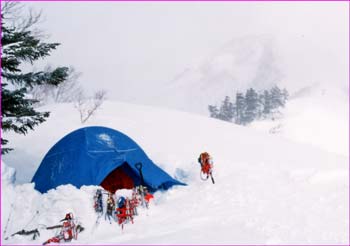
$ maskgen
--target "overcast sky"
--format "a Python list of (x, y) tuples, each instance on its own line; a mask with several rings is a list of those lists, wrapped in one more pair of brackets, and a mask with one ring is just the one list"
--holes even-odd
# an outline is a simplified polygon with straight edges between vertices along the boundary
[(109, 97), (116, 98), (122, 94), (127, 95), (137, 88), (137, 95), (153, 90), (158, 86), (167, 83), (186, 68), (194, 65), (231, 40), (249, 35), (269, 35), (276, 40), (276, 49), (284, 64), (290, 83), (301, 84), (312, 80), (348, 84), (349, 6), (348, 2), (146, 2), (33, 2), (25, 4), (43, 12), (44, 21), (39, 25), (49, 35), (51, 40), (62, 44), (47, 61), (56, 64), (73, 66), (83, 74), (81, 81), (86, 87), (94, 90), (99, 88), (110, 89)]

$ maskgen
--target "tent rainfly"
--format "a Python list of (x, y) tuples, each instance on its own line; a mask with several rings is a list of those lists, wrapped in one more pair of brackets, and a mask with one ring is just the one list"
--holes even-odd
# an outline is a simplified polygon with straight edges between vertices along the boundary
[(114, 192), (119, 189), (129, 189), (142, 184), (148, 187), (149, 191), (155, 191), (159, 189), (167, 189), (174, 185), (186, 185), (174, 179), (149, 159), (145, 153), (132, 139), (120, 132), (106, 127), (93, 126), (79, 129), (68, 134), (59, 141), (51, 148), (42, 161), (32, 180), (35, 184), (35, 188), (39, 191), (43, 193), (60, 185), (71, 184), (79, 188), (84, 185), (100, 185), (111, 192)]

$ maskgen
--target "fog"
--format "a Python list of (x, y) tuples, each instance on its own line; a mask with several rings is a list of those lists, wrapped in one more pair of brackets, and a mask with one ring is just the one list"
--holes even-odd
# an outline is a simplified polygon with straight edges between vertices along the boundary
[(347, 88), (348, 81), (349, 59), (349, 8), (347, 2), (33, 2), (24, 4), (38, 11), (42, 9), (43, 17), (40, 27), (49, 37), (50, 41), (60, 42), (62, 45), (44, 62), (52, 64), (74, 66), (76, 70), (82, 73), (80, 80), (86, 89), (92, 90), (107, 89), (109, 98), (130, 101), (145, 97), (171, 81), (176, 76), (186, 69), (199, 64), (222, 46), (234, 39), (250, 36), (268, 35), (273, 41), (273, 46), (284, 75), (282, 83), (292, 90), (315, 83), (327, 83)]

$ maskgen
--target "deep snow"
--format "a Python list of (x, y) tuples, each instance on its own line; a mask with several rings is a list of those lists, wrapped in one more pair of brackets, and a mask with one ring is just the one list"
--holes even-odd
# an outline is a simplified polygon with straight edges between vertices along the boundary
[(346, 156), (349, 156), (349, 101), (348, 90), (343, 90), (338, 87), (330, 87), (324, 84), (317, 83), (291, 95), (284, 109), (282, 109), (283, 117), (279, 119), (258, 121), (252, 123), (249, 127), (269, 133), (280, 135), (296, 142), (304, 143), (319, 147), (326, 151)]
[[(187, 183), (186, 187), (178, 186), (166, 192), (157, 192), (149, 210), (141, 210), (133, 225), (127, 224), (123, 232), (116, 223), (111, 225), (103, 220), (97, 228), (93, 227), (97, 216), (93, 212), (92, 200), (95, 187), (90, 186), (79, 189), (69, 185), (61, 186), (42, 195), (33, 189), (33, 184), (28, 184), (41, 160), (50, 147), (66, 134), (82, 126), (76, 109), (70, 104), (50, 105), (43, 109), (52, 111), (51, 118), (26, 136), (10, 134), (5, 135), (16, 150), (3, 158), (6, 164), (2, 163), (2, 244), (27, 243), (41, 243), (53, 235), (53, 232), (42, 230), (40, 238), (32, 242), (29, 237), (17, 236), (4, 241), (4, 237), (23, 228), (29, 230), (41, 225), (55, 225), (69, 211), (73, 212), (79, 219), (86, 230), (80, 234), (77, 243), (152, 244), (349, 244), (349, 192), (348, 159), (346, 155), (342, 155), (303, 143), (295, 143), (283, 137), (192, 114), (151, 107), (105, 101), (100, 111), (90, 120), (88, 125), (101, 125), (117, 129), (134, 139), (145, 151), (152, 160), (171, 175)], [(199, 168), (196, 159), (201, 151), (209, 151), (214, 158), (215, 169), (214, 174), (216, 184), (201, 181), (199, 177)], [(9, 167), (17, 168), (17, 182), (13, 182), (14, 170)], [(5, 225), (8, 232), (4, 235)]]

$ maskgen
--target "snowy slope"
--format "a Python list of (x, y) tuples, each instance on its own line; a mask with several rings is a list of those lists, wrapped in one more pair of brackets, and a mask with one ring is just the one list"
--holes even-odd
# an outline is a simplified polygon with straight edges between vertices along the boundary
[(310, 144), (321, 148), (330, 152), (340, 154), (345, 156), (349, 156), (349, 97), (347, 88), (333, 87), (320, 83), (316, 83), (311, 86), (306, 87), (292, 94), (289, 101), (287, 103), (286, 108), (282, 110), (283, 117), (274, 121), (261, 121), (253, 122), (249, 127), (267, 132), (277, 134), (297, 142)]
[[(5, 136), (16, 150), (4, 158), (6, 165), (2, 163), (2, 232), (3, 237), (21, 229), (32, 229), (40, 225), (54, 225), (63, 217), (66, 212), (71, 211), (79, 218), (86, 230), (79, 235), (78, 243), (151, 244), (327, 244), (348, 244), (349, 232), (348, 196), (349, 192), (348, 161), (347, 157), (333, 153), (305, 144), (292, 142), (282, 137), (216, 120), (187, 113), (136, 105), (112, 102), (106, 102), (103, 107), (90, 121), (88, 125), (101, 125), (117, 129), (134, 139), (146, 152), (152, 160), (171, 175), (187, 183), (187, 187), (176, 187), (167, 192), (156, 192), (154, 201), (149, 210), (142, 210), (133, 225), (127, 225), (122, 232), (116, 223), (111, 225), (103, 221), (96, 229), (94, 225), (96, 218), (92, 206), (92, 198), (95, 187), (83, 187), (79, 190), (69, 185), (60, 187), (42, 195), (33, 189), (33, 184), (28, 184), (41, 160), (50, 147), (66, 134), (82, 126), (79, 121), (79, 115), (71, 104), (50, 105), (46, 109), (52, 111), (50, 119), (25, 137), (11, 134)], [(199, 176), (199, 168), (196, 159), (201, 151), (209, 151), (214, 158), (215, 167), (214, 174), (216, 184), (200, 181)], [(54, 234), (42, 229), (40, 239), (32, 241), (27, 237), (17, 236), (1, 243), (41, 243)], [(13, 184), (13, 171), (8, 167), (15, 167), (17, 171), (17, 184)], [(5, 225), (7, 230), (4, 236)]]

